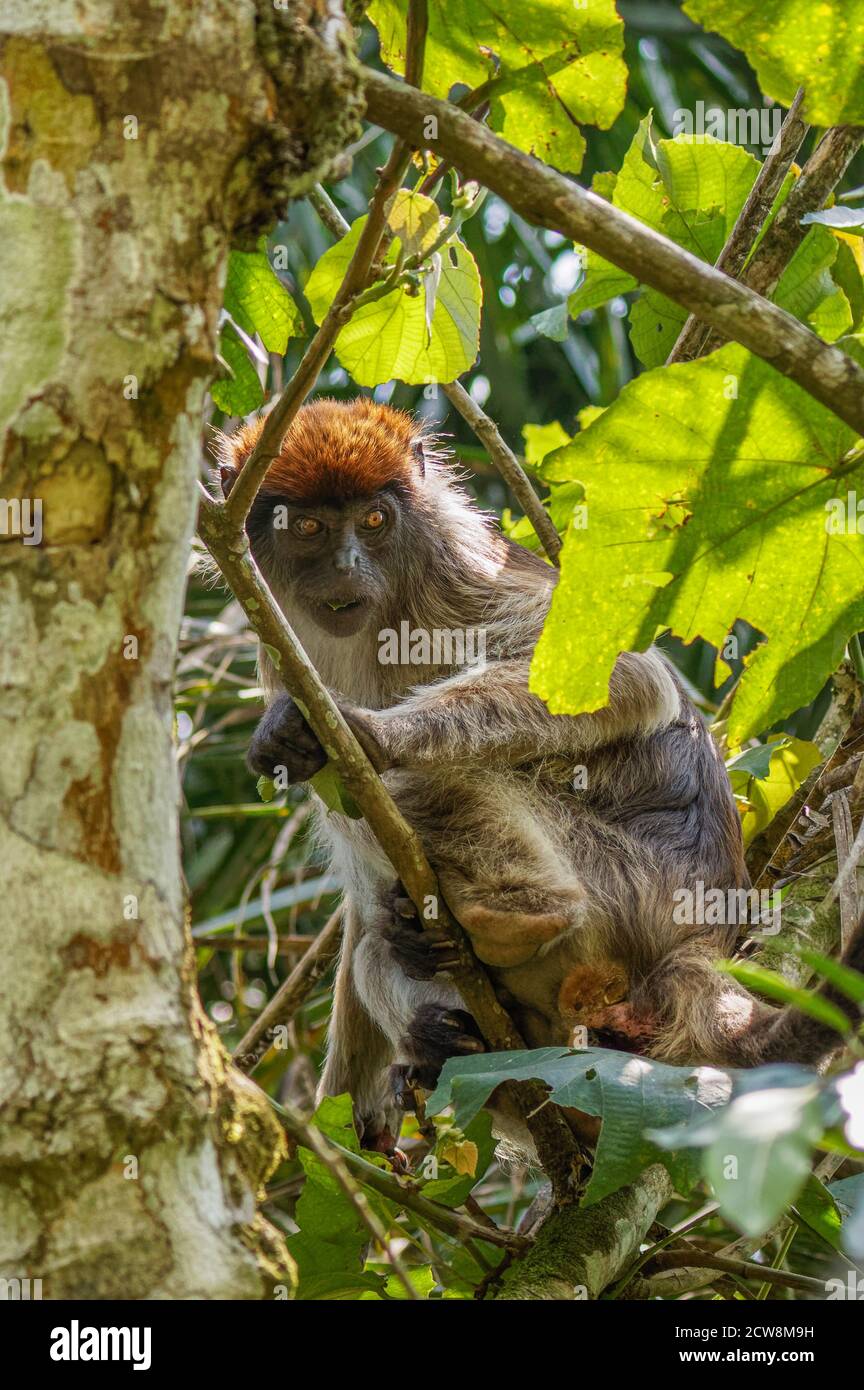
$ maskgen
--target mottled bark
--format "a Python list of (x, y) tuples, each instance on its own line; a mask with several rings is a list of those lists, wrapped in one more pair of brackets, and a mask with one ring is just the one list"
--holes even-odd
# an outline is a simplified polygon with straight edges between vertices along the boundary
[(39, 499), (44, 527), (41, 544), (26, 545), (0, 520), (0, 649), (0, 861), (3, 867), (0, 1006), (0, 1277), (42, 1278), (44, 1296), (90, 1298), (257, 1298), (292, 1281), (282, 1236), (256, 1213), (255, 1197), (282, 1152), (281, 1132), (257, 1089), (230, 1066), (197, 1001), (179, 865), (170, 689), (195, 507), (203, 395), (214, 366), (216, 327), (229, 245), (271, 223), (287, 195), (327, 175), (355, 129), (359, 104), (355, 61), (337, 3), (297, 0), (288, 13), (250, 0), (163, 0), (158, 6), (113, 0), (57, 0), (50, 6), (7, 0), (1, 13), (0, 150), (0, 427), (3, 431), (1, 499)]

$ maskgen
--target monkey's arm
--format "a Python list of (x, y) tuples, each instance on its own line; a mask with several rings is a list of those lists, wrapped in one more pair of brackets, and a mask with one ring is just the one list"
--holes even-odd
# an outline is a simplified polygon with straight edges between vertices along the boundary
[(513, 762), (539, 756), (575, 754), (624, 737), (649, 733), (672, 722), (679, 713), (679, 690), (659, 653), (622, 653), (610, 679), (609, 705), (591, 714), (552, 716), (542, 701), (528, 690), (529, 658), (501, 660), (422, 687), (391, 708), (375, 712), (343, 705), (343, 712), (379, 771), (482, 758), (498, 754)]

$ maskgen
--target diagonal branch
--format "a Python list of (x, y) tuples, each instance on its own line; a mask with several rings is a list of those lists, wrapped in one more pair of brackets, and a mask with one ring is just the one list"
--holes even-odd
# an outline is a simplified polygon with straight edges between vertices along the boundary
[(728, 337), (734, 338), (798, 384), (859, 433), (864, 433), (864, 371), (855, 361), (811, 332), (793, 316), (594, 194), (505, 142), (452, 104), (418, 91), (370, 69), (363, 70), (368, 117), (419, 148), (429, 148), (502, 197), (528, 221), (556, 230), (583, 244), (683, 306)]
[(235, 1050), (232, 1059), (235, 1065), (248, 1074), (252, 1072), (276, 1039), (278, 1030), (289, 1023), (314, 987), (337, 957), (342, 936), (342, 906), (333, 912), (325, 925), (311, 943), (303, 956), (247, 1031)]
[[(715, 263), (715, 268), (733, 277), (738, 278), (763, 227), (795, 157), (809, 128), (799, 115), (803, 99), (803, 89), (799, 89), (738, 216), (727, 241)], [(711, 331), (692, 313), (685, 323), (667, 360), (667, 365), (692, 360), (704, 353), (704, 341)]]
[(459, 382), (455, 381), (443, 386), (444, 393), (485, 446), (496, 468), (510, 488), (526, 515), (531, 522), (546, 553), (553, 565), (557, 566), (562, 544), (555, 526), (535, 491), (530, 480), (515, 455), (508, 447), (495, 424), (472, 399)]
[[(864, 127), (846, 125), (829, 129), (811, 156), (743, 273), (741, 282), (766, 298), (773, 294), (785, 269), (810, 229), (802, 220), (809, 213), (820, 210), (845, 172), (864, 138)], [(714, 330), (704, 329), (699, 353), (704, 354), (721, 345), (724, 335)]]

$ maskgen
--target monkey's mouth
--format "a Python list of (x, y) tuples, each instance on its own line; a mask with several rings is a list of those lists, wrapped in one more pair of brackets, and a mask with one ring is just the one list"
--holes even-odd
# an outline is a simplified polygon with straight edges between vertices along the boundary
[(363, 607), (363, 599), (333, 599), (325, 601), (323, 606), (330, 611), (334, 613), (339, 613), (355, 611)]

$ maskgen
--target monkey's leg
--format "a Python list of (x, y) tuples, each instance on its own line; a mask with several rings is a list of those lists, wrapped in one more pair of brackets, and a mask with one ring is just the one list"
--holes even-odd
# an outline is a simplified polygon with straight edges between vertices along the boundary
[(395, 1149), (401, 1126), (401, 1113), (392, 1096), (388, 1071), (393, 1052), (391, 1041), (376, 1024), (357, 991), (355, 980), (355, 957), (362, 940), (362, 929), (350, 904), (346, 902), (344, 910), (346, 923), (335, 986), (325, 1065), (318, 1090), (318, 1101), (327, 1096), (349, 1093), (354, 1103), (355, 1123), (363, 1147), (390, 1153)]
[(383, 896), (377, 928), (369, 933), (358, 956), (359, 986), (368, 1007), (392, 1039), (397, 1063), (391, 1069), (392, 1094), (403, 1108), (413, 1108), (413, 1086), (433, 1090), (444, 1062), (451, 1056), (469, 1054), (484, 1050), (482, 1037), (471, 1015), (464, 1010), (458, 991), (443, 976), (458, 960), (452, 941), (443, 931), (422, 926), (413, 904), (399, 884)]

